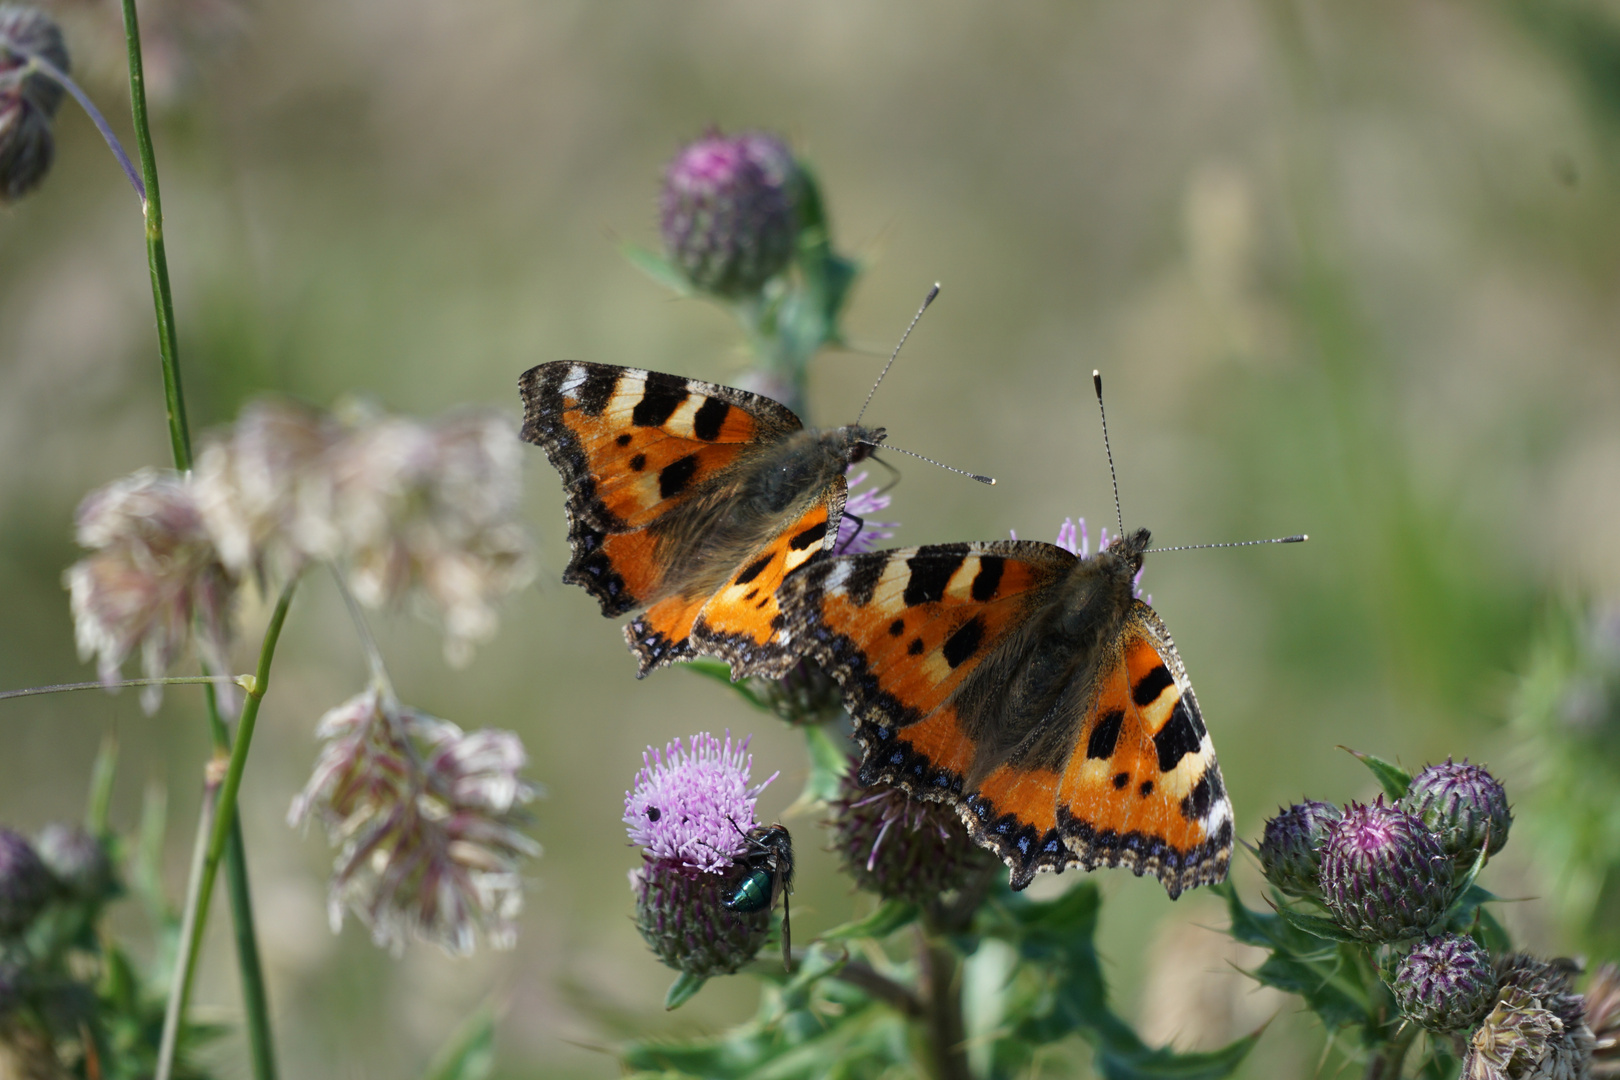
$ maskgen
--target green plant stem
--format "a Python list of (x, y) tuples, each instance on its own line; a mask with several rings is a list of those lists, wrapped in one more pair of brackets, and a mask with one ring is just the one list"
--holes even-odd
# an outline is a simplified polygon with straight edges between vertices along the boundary
[[(245, 696), (234, 742), (217, 790), (209, 783), (204, 816), (209, 818), (207, 842), (200, 865), (194, 865), (192, 887), (189, 891), (180, 949), (170, 994), (155, 1080), (167, 1080), (171, 1076), (180, 1028), (188, 1005), (203, 930), (206, 926), (213, 884), (221, 861), (233, 835), (233, 826), (237, 821), (236, 802), (261, 703), (268, 688), (271, 664), (297, 581), (293, 581), (283, 590), (266, 630), (255, 676)], [(209, 765), (211, 778), (220, 760), (216, 758)]]
[(1419, 1028), (1416, 1024), (1406, 1023), (1398, 1030), (1393, 1038), (1375, 1053), (1368, 1063), (1363, 1080), (1399, 1080), (1407, 1052), (1417, 1036)]
[(961, 1010), (960, 989), (960, 966), (955, 955), (947, 945), (934, 940), (919, 926), (917, 936), (920, 983), (923, 994), (924, 1062), (932, 1080), (972, 1080), (965, 1048), (965, 1026)]
[(141, 164), (145, 193), (143, 204), (146, 240), (165, 390), (165, 398), (171, 442), (176, 466), (183, 471), (190, 469), (192, 462), (191, 446), (179, 371), (172, 296), (163, 233), (161, 201), (155, 157), (149, 122), (139, 30), (134, 0), (122, 0), (128, 57), (133, 122)]

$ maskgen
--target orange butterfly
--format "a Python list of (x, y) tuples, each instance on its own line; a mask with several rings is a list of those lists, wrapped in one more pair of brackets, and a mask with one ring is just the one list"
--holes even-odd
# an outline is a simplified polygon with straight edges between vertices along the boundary
[(836, 543), (847, 490), (845, 470), (881, 445), (885, 431), (856, 424), (825, 430), (806, 430), (794, 412), (777, 402), (742, 390), (645, 370), (561, 360), (532, 368), (519, 379), (526, 412), (522, 438), (542, 446), (565, 483), (572, 557), (563, 580), (586, 587), (609, 617), (645, 607), (624, 629), (642, 676), (660, 666), (706, 653), (729, 661), (734, 675), (783, 675), (800, 657), (780, 640), (782, 621), (776, 593), (784, 577)]

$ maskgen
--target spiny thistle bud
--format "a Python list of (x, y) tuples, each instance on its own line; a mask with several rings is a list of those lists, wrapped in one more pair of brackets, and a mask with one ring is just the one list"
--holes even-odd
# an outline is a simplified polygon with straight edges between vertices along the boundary
[(35, 188), (49, 171), (55, 155), (51, 123), (63, 97), (63, 88), (34, 64), (34, 71), (19, 79), (17, 75), (37, 57), (65, 73), (70, 69), (69, 57), (59, 28), (49, 17), (34, 8), (0, 4), (0, 203), (13, 202)]
[(1390, 985), (1404, 1014), (1429, 1030), (1442, 1033), (1470, 1028), (1488, 1012), (1496, 999), (1497, 977), (1487, 950), (1466, 935), (1448, 935), (1421, 943), (1399, 961)]
[(81, 825), (56, 821), (45, 826), (37, 837), (36, 848), (41, 860), (60, 884), (76, 899), (93, 900), (103, 897), (113, 883), (113, 867), (105, 845)]
[(1545, 960), (1526, 953), (1515, 953), (1498, 960), (1495, 967), (1499, 990), (1519, 986), (1534, 997), (1542, 1007), (1549, 1009), (1562, 1021), (1566, 1028), (1574, 1029), (1584, 1023), (1585, 1011), (1584, 1000), (1574, 990), (1573, 979), (1580, 969), (1579, 962), (1564, 958)]
[(1392, 942), (1421, 935), (1447, 908), (1455, 895), (1451, 865), (1437, 838), (1417, 819), (1396, 807), (1383, 805), (1382, 796), (1374, 805), (1353, 804), (1328, 831), (1321, 858), (1321, 884), (1324, 902), (1340, 928), (1370, 943)]
[(52, 892), (53, 884), (50, 873), (28, 840), (10, 829), (0, 828), (0, 935), (11, 936), (23, 930), (45, 906)]
[(1329, 828), (1343, 815), (1339, 807), (1323, 802), (1307, 801), (1292, 806), (1267, 821), (1258, 854), (1263, 873), (1268, 881), (1286, 894), (1298, 897), (1319, 898), (1321, 894), (1320, 879), (1321, 853)]
[(631, 841), (643, 847), (643, 865), (630, 873), (639, 929), (652, 950), (666, 965), (692, 975), (705, 977), (732, 973), (754, 958), (770, 933), (771, 907), (744, 913), (723, 906), (752, 871), (745, 861), (745, 833), (754, 826), (756, 797), (775, 776), (756, 786), (748, 783), (753, 758), (746, 753), (747, 738), (734, 746), (729, 734), (724, 741), (700, 732), (684, 747), (678, 738), (661, 752), (649, 747), (632, 789), (626, 794), (624, 819)]
[(1584, 996), (1586, 1021), (1593, 1035), (1592, 1074), (1593, 1080), (1610, 1080), (1620, 1076), (1620, 967), (1610, 963), (1602, 966), (1594, 976)]
[(1465, 873), (1473, 866), (1481, 849), (1488, 843), (1487, 856), (1496, 854), (1506, 842), (1512, 820), (1504, 788), (1484, 767), (1467, 763), (1454, 763), (1449, 757), (1446, 762), (1428, 766), (1414, 778), (1408, 792), (1396, 805), (1420, 819), (1438, 838), (1460, 873)]
[(843, 695), (839, 684), (815, 661), (803, 658), (778, 679), (751, 677), (746, 685), (757, 698), (767, 704), (778, 717), (793, 725), (812, 725), (836, 720), (843, 714)]
[(841, 862), (860, 887), (885, 898), (922, 903), (938, 900), (943, 893), (973, 888), (1001, 865), (994, 855), (971, 841), (954, 811), (940, 803), (914, 799), (902, 790), (886, 786), (862, 787), (857, 780), (858, 762), (852, 762), (844, 777), (838, 798), (831, 803), (833, 840)]
[(661, 230), (668, 255), (696, 287), (719, 295), (735, 297), (757, 293), (766, 282), (786, 267), (792, 255), (797, 232), (798, 170), (785, 144), (766, 133), (751, 133), (728, 138), (714, 131), (682, 149), (668, 167), (660, 200)]

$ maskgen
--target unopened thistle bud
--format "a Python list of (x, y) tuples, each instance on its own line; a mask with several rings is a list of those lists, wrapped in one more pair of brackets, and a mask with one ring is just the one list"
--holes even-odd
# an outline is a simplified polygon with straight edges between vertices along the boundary
[(1466, 1029), (1478, 1022), (1491, 1008), (1496, 998), (1497, 977), (1487, 950), (1467, 936), (1447, 935), (1420, 943), (1399, 961), (1390, 986), (1404, 1014), (1428, 1030), (1441, 1033)]
[(1450, 862), (1438, 840), (1417, 818), (1395, 807), (1384, 805), (1381, 797), (1374, 805), (1353, 804), (1329, 829), (1321, 860), (1322, 899), (1340, 928), (1370, 943), (1393, 942), (1422, 935), (1447, 909), (1455, 894)]
[(1267, 821), (1257, 855), (1267, 880), (1289, 896), (1321, 898), (1320, 870), (1323, 845), (1330, 827), (1342, 817), (1342, 810), (1331, 804), (1314, 801), (1308, 801), (1291, 806)]
[(662, 234), (669, 257), (697, 288), (722, 296), (739, 297), (757, 293), (765, 283), (785, 268), (792, 256), (797, 232), (798, 173), (790, 152), (780, 139), (760, 132), (727, 138), (715, 131), (683, 148), (668, 167), (660, 202)]
[[(13, 202), (38, 186), (48, 172), (55, 156), (51, 125), (64, 91), (54, 79), (38, 69), (35, 56), (66, 74), (71, 64), (59, 27), (36, 8), (0, 4), (0, 203)], [(33, 70), (24, 77), (17, 77), (33, 63)]]
[(50, 873), (31, 844), (21, 835), (9, 829), (0, 828), (0, 936), (8, 937), (20, 933), (44, 907), (49, 900), (54, 888)]
[(44, 864), (56, 880), (76, 900), (94, 900), (104, 896), (113, 884), (113, 867), (106, 845), (82, 826), (73, 823), (53, 822), (43, 828), (36, 839), (36, 850)]
[(941, 803), (914, 799), (900, 789), (887, 786), (862, 787), (857, 780), (858, 763), (852, 762), (843, 780), (838, 798), (831, 804), (833, 840), (842, 865), (860, 887), (885, 898), (924, 904), (938, 900), (945, 893), (975, 888), (1001, 865), (995, 855), (971, 841), (954, 811)]
[(1484, 768), (1467, 762), (1455, 763), (1449, 759), (1443, 763), (1428, 766), (1414, 778), (1408, 792), (1397, 805), (1420, 819), (1438, 838), (1459, 872), (1466, 873), (1475, 862), (1481, 849), (1488, 845), (1487, 856), (1496, 854), (1505, 845), (1512, 820), (1504, 787)]
[(752, 871), (745, 860), (747, 831), (754, 827), (757, 795), (775, 776), (756, 786), (748, 783), (753, 758), (746, 753), (747, 739), (738, 744), (702, 732), (683, 747), (678, 738), (661, 752), (649, 747), (632, 789), (626, 794), (624, 819), (631, 841), (643, 847), (643, 864), (630, 874), (640, 932), (659, 959), (672, 968), (701, 977), (732, 973), (754, 958), (770, 934), (770, 906), (749, 913), (725, 906)]

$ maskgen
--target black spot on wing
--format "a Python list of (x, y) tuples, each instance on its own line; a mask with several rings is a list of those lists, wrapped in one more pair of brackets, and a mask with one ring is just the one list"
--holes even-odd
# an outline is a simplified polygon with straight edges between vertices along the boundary
[(936, 545), (922, 548), (906, 562), (911, 572), (903, 596), (904, 603), (910, 606), (939, 601), (943, 596), (951, 578), (965, 560), (967, 549), (965, 545)]
[(796, 551), (801, 551), (823, 540), (827, 532), (827, 523), (823, 521), (809, 527), (793, 536), (790, 541), (790, 547)]
[(660, 494), (662, 498), (669, 498), (681, 492), (690, 481), (698, 468), (698, 457), (694, 454), (679, 459), (664, 468), (659, 475)]
[(620, 435), (615, 439), (618, 446), (623, 447), (628, 446), (634, 437), (629, 433), (625, 433)]
[(903, 634), (905, 627), (904, 618), (896, 618), (890, 625), (888, 629), (889, 636), (898, 637)]
[(588, 415), (595, 416), (600, 415), (613, 395), (618, 382), (618, 369), (601, 367), (587, 368), (587, 376), (575, 391), (578, 410)]
[(769, 566), (774, 557), (774, 553), (769, 553), (748, 566), (736, 577), (734, 583), (738, 585), (746, 584), (752, 581)]
[(921, 656), (925, 650), (925, 645), (920, 637), (912, 640), (908, 646), (908, 654), (912, 656)]
[(634, 471), (641, 471), (645, 468), (646, 462), (646, 455), (638, 453), (631, 458), (629, 462), (630, 469)]
[(1121, 729), (1124, 717), (1123, 710), (1111, 710), (1101, 718), (1089, 737), (1087, 748), (1087, 759), (1104, 759), (1112, 757)]
[(1200, 745), (1201, 739), (1194, 729), (1184, 699), (1178, 702), (1165, 726), (1154, 736), (1160, 772), (1172, 771), (1185, 755), (1197, 751)]
[(864, 606), (871, 602), (877, 585), (882, 576), (888, 561), (888, 555), (882, 552), (873, 552), (850, 557), (849, 572), (844, 584), (844, 588), (852, 602), (858, 606)]
[(1133, 700), (1139, 706), (1145, 706), (1156, 700), (1165, 688), (1174, 685), (1174, 679), (1166, 666), (1161, 663), (1142, 677), (1133, 688)]
[(971, 596), (975, 601), (986, 602), (994, 598), (1004, 571), (1005, 560), (1002, 556), (984, 555), (979, 557), (979, 568), (971, 587)]
[(1140, 785), (1138, 790), (1141, 797), (1145, 798), (1151, 795), (1154, 789), (1154, 782), (1151, 780), (1144, 780)]
[(696, 411), (693, 421), (693, 432), (697, 438), (708, 441), (718, 438), (725, 420), (731, 408), (729, 404), (719, 398), (711, 397), (706, 399), (701, 407)]
[[(1210, 773), (1206, 772), (1193, 789), (1181, 802), (1180, 808), (1184, 817), (1190, 820), (1200, 820), (1208, 814), (1216, 794), (1210, 780)], [(1220, 783), (1217, 774), (1216, 784)]]
[(1117, 790), (1123, 789), (1129, 782), (1130, 778), (1130, 774), (1126, 772), (1121, 772), (1114, 775), (1112, 779), (1113, 787)]
[(950, 636), (943, 646), (942, 653), (950, 667), (954, 669), (971, 657), (978, 649), (983, 639), (985, 629), (981, 617), (975, 616)]
[(683, 382), (656, 380), (649, 376), (641, 399), (632, 410), (631, 422), (640, 427), (653, 427), (663, 425), (688, 396)]

